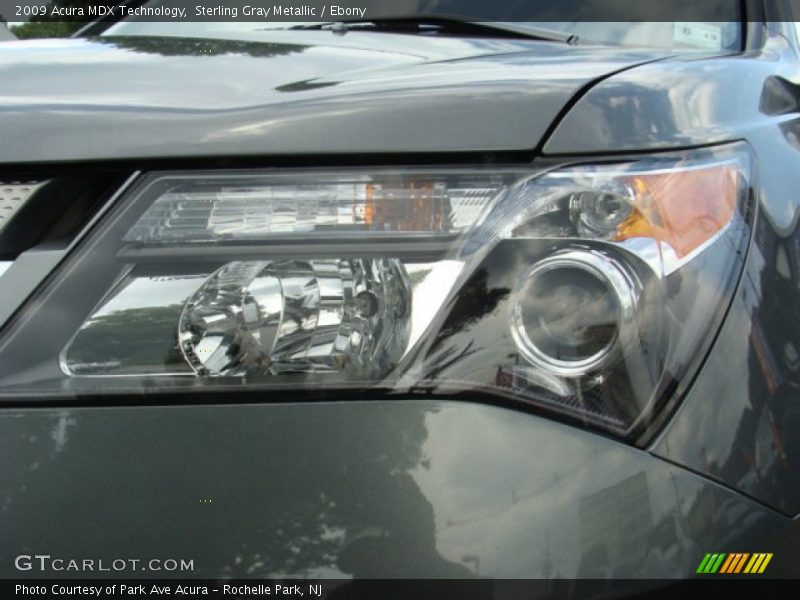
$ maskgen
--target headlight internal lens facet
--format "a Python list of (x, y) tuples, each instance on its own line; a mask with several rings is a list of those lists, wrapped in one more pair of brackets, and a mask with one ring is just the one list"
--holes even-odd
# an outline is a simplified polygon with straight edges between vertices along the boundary
[(320, 259), (305, 261), (242, 261), (229, 263), (213, 274), (186, 304), (179, 324), (179, 343), (188, 361), (198, 373), (211, 375), (276, 374), (282, 373), (347, 371), (366, 377), (381, 376), (397, 363), (406, 347), (409, 331), (410, 286), (403, 265), (395, 259)]

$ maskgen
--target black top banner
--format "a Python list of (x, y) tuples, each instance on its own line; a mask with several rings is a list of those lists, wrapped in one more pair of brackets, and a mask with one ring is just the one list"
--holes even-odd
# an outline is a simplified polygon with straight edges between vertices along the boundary
[(448, 18), (462, 20), (518, 22), (563, 22), (592, 21), (627, 22), (733, 22), (773, 15), (772, 20), (800, 20), (800, 9), (800, 0), (454, 0), (275, 0), (271, 1), (243, 0), (0, 0), (0, 14), (7, 22), (44, 21), (92, 22), (99, 19), (174, 22), (208, 21), (217, 22), (314, 22), (367, 21), (379, 19)]

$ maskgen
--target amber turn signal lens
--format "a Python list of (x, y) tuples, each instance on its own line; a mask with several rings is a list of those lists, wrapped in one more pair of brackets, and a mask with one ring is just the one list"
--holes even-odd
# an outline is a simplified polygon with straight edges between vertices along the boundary
[(626, 220), (619, 226), (615, 240), (620, 241), (637, 237), (648, 237), (668, 244), (679, 258), (683, 258), (702, 247), (726, 226), (732, 220), (736, 207), (739, 185), (738, 172), (731, 164), (711, 167), (634, 176), (628, 181), (636, 195), (633, 210)]

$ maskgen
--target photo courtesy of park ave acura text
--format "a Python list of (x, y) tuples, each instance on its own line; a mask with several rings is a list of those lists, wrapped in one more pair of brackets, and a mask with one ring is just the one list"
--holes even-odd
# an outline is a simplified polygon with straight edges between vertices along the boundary
[(697, 596), (792, 597), (800, 589), (800, 0), (0, 0), (0, 598), (195, 598), (553, 600)]

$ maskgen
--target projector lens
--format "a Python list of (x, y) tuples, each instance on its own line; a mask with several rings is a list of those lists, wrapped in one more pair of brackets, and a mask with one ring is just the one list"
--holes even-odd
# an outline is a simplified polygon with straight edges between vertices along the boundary
[(635, 294), (624, 273), (616, 264), (593, 252), (575, 251), (567, 254), (544, 259), (527, 271), (516, 290), (513, 315), (512, 334), (522, 354), (535, 365), (541, 366), (556, 374), (567, 376), (579, 376), (600, 365), (611, 355), (630, 306), (636, 302)]
[(542, 273), (528, 285), (520, 306), (522, 320), (533, 343), (549, 356), (564, 360), (583, 360), (604, 350), (612, 343), (616, 333), (618, 318), (618, 304), (609, 287), (589, 272), (576, 268), (563, 268)]

